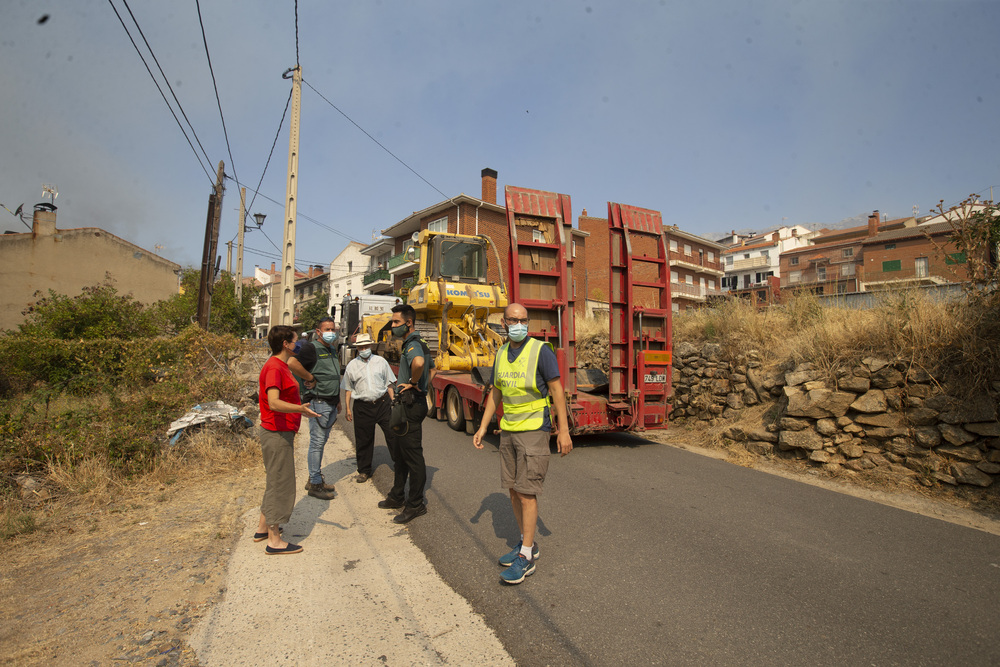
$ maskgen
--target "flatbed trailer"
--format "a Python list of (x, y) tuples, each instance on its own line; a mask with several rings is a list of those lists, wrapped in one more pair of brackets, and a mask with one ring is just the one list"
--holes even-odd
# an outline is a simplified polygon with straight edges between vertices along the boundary
[[(522, 304), (529, 311), (529, 335), (554, 346), (565, 392), (570, 431), (573, 435), (618, 431), (636, 432), (667, 428), (671, 385), (671, 312), (668, 256), (660, 212), (614, 203), (608, 203), (609, 234), (610, 364), (608, 375), (580, 372), (585, 381), (578, 384), (575, 331), (575, 304), (572, 287), (573, 266), (571, 201), (568, 195), (509, 186), (505, 190), (510, 247), (508, 266), (510, 301)], [(433, 374), (429, 386), (430, 415), (458, 430), (474, 433), (492, 386), (492, 367), (478, 367), (469, 372), (441, 371)]]

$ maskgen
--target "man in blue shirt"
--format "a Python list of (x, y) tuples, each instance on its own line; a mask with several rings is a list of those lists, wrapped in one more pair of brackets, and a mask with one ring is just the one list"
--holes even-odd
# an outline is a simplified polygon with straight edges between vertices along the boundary
[(549, 395), (556, 412), (558, 429), (557, 442), (559, 452), (563, 457), (572, 450), (565, 395), (556, 358), (550, 345), (527, 336), (529, 320), (526, 309), (521, 304), (511, 303), (505, 309), (504, 322), (507, 327), (509, 340), (497, 353), (493, 374), (493, 387), (486, 403), (480, 427), (474, 436), (473, 443), (476, 448), (483, 449), (482, 440), (501, 401), (503, 405), (503, 415), (500, 421), (501, 435), (499, 451), (501, 462), (501, 483), (509, 492), (515, 517), (521, 532), (521, 540), (515, 549), (500, 558), (499, 563), (507, 568), (501, 574), (501, 580), (508, 584), (518, 584), (527, 576), (533, 574), (539, 551), (534, 539), (538, 515), (537, 495), (541, 493), (549, 462), (549, 444), (552, 427)]

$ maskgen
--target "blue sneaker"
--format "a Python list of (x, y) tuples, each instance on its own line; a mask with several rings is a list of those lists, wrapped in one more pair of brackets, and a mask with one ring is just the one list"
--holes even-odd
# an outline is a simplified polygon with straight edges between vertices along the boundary
[[(512, 565), (519, 555), (523, 543), (519, 541), (516, 547), (510, 552), (499, 558), (498, 562), (501, 566), (508, 567)], [(534, 543), (532, 549), (532, 562), (539, 558), (539, 551), (537, 543)]]
[(526, 576), (533, 574), (535, 569), (535, 565), (533, 561), (528, 561), (523, 555), (519, 554), (517, 558), (510, 567), (503, 571), (500, 576), (502, 581), (507, 584), (518, 584), (522, 582)]

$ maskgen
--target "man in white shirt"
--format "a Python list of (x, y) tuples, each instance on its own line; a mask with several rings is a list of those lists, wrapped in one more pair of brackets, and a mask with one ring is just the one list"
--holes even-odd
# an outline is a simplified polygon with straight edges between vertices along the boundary
[(343, 374), (343, 387), (345, 391), (346, 421), (354, 423), (355, 442), (358, 473), (354, 480), (360, 484), (371, 478), (376, 424), (380, 427), (387, 442), (390, 437), (389, 423), (390, 409), (393, 398), (393, 384), (397, 379), (386, 360), (371, 352), (372, 340), (368, 334), (359, 334), (354, 342), (359, 356), (349, 362)]

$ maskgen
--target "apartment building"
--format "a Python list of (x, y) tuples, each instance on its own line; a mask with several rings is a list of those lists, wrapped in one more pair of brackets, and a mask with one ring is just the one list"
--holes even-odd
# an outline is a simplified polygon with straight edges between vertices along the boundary
[(782, 290), (809, 291), (819, 295), (852, 293), (864, 290), (863, 281), (864, 266), (863, 253), (866, 241), (883, 233), (915, 227), (918, 223), (913, 217), (881, 222), (879, 211), (875, 210), (869, 217), (867, 225), (840, 230), (824, 230), (814, 237), (810, 245), (783, 252), (780, 257), (780, 285)]
[(731, 236), (737, 241), (722, 251), (725, 274), (722, 279), (722, 288), (726, 294), (750, 299), (756, 302), (772, 303), (778, 300), (777, 288), (780, 280), (780, 256), (784, 251), (807, 246), (818, 233), (800, 225), (792, 225), (766, 231), (758, 235)]
[(344, 296), (349, 292), (356, 295), (364, 292), (363, 278), (369, 271), (372, 258), (363, 252), (367, 246), (359, 242), (351, 241), (333, 260), (330, 265), (329, 276), (330, 285), (328, 290), (329, 296), (328, 308), (341, 303)]
[(712, 297), (721, 295), (722, 279), (724, 275), (722, 260), (723, 245), (684, 231), (675, 226), (665, 227), (664, 233), (667, 238), (672, 308), (673, 312), (682, 312), (686, 310), (699, 307)]

